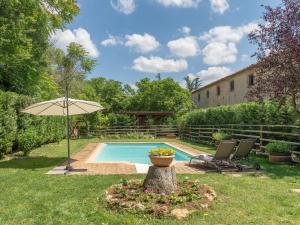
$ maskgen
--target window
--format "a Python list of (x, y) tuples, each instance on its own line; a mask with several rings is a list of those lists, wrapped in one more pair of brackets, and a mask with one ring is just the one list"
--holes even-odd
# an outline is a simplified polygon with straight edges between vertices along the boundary
[(233, 92), (235, 88), (234, 80), (230, 81), (230, 91)]
[(209, 89), (206, 93), (206, 97), (209, 98)]
[(220, 96), (221, 92), (221, 90), (220, 86), (217, 86), (217, 96)]
[(253, 86), (254, 84), (254, 74), (250, 74), (248, 77), (248, 86)]
[(200, 102), (201, 98), (201, 94), (199, 92), (198, 97), (198, 102)]

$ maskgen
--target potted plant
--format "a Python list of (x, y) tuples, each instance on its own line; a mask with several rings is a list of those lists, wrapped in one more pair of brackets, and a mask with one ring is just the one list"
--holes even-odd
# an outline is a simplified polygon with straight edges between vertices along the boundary
[(300, 163), (300, 151), (295, 151), (295, 150), (291, 152), (291, 158), (292, 162), (299, 163)]
[(219, 131), (217, 132), (216, 132), (212, 134), (212, 138), (216, 145), (219, 145), (220, 141), (225, 140), (229, 140), (231, 139), (231, 135), (225, 132)]
[(293, 146), (287, 143), (275, 142), (274, 142), (266, 145), (266, 149), (269, 153), (269, 161), (273, 163), (290, 162), (291, 160), (291, 151), (293, 150)]
[(151, 161), (154, 166), (162, 167), (166, 167), (170, 166), (173, 160), (176, 151), (171, 149), (163, 148), (156, 148), (158, 149), (153, 149), (149, 151), (149, 157)]

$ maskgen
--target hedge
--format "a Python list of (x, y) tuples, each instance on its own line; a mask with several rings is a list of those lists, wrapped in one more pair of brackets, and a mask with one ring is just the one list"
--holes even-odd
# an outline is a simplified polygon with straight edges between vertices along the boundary
[(294, 124), (296, 121), (296, 116), (292, 107), (288, 106), (281, 106), (280, 108), (278, 102), (271, 102), (267, 101), (269, 102), (257, 103), (255, 102), (245, 103), (227, 106), (221, 106), (213, 108), (201, 109), (194, 110), (184, 115), (180, 120), (180, 125), (209, 125), (232, 124), (251, 124), (255, 125), (262, 124), (267, 124), (271, 125), (276, 124), (282, 125), (289, 124)]
[(0, 91), (0, 157), (7, 153), (11, 153), (15, 151), (22, 151), (25, 155), (34, 148), (46, 143), (57, 142), (63, 139), (65, 135), (65, 119), (61, 117), (49, 117), (35, 116), (22, 113), (20, 111), (27, 106), (37, 101), (30, 97), (10, 92), (4, 92)]

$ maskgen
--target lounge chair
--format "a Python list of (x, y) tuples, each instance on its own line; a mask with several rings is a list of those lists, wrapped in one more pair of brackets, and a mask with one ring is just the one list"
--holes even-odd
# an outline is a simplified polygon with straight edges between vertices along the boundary
[(216, 152), (214, 156), (211, 156), (204, 154), (192, 157), (191, 158), (189, 163), (191, 166), (192, 160), (198, 160), (197, 165), (201, 165), (205, 167), (210, 167), (215, 169), (219, 172), (221, 172), (224, 167), (231, 167), (232, 165), (230, 161), (231, 154), (232, 154), (236, 145), (236, 140), (228, 140), (224, 141), (221, 141), (217, 148)]
[[(237, 147), (235, 152), (234, 153), (232, 159), (231, 157), (231, 162), (237, 169), (241, 171), (245, 169), (251, 169), (256, 168), (254, 169), (258, 170), (260, 169), (260, 165), (257, 162), (253, 163), (250, 162), (250, 156), (249, 158), (250, 153), (254, 146), (256, 141), (255, 139), (242, 139)], [(246, 166), (241, 164), (242, 161), (247, 162), (249, 162), (254, 165), (252, 166)]]

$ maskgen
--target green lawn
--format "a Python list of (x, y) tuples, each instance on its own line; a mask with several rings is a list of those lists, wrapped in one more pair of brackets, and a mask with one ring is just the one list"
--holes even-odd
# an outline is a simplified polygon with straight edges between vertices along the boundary
[[(60, 175), (56, 176), (44, 175), (47, 171), (66, 159), (65, 141), (59, 144), (51, 144), (34, 150), (28, 158), (4, 160), (0, 161), (0, 225), (12, 224), (21, 225), (25, 224), (64, 224), (80, 225), (97, 224), (104, 225), (145, 224), (215, 224), (229, 225), (242, 224), (299, 224), (300, 218), (300, 194), (291, 193), (289, 189), (300, 188), (300, 166), (276, 165), (269, 165), (264, 159), (260, 159), (265, 169), (268, 178), (264, 178), (247, 175), (240, 177), (232, 177), (228, 175), (213, 173), (202, 175), (191, 175), (189, 179), (199, 179), (213, 187), (219, 196), (212, 209), (207, 213), (195, 213), (185, 220), (177, 221), (170, 219), (154, 219), (147, 216), (124, 213), (115, 214), (106, 210), (103, 194), (106, 188), (124, 178), (144, 177), (139, 175), (135, 176), (122, 175), (108, 176), (68, 176)], [(78, 151), (88, 143), (98, 141), (95, 139), (83, 139), (76, 141), (72, 141), (72, 152)], [(197, 146), (205, 151), (211, 152), (210, 147)], [(184, 177), (179, 175), (179, 179)]]

